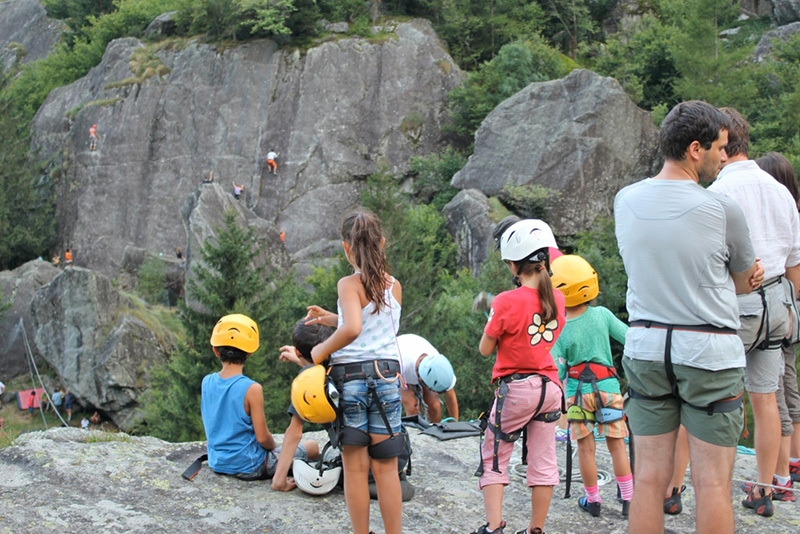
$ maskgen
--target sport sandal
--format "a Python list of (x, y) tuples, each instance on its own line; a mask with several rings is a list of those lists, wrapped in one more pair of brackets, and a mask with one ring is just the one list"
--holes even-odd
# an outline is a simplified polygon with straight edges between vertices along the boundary
[(544, 534), (540, 527), (536, 527), (530, 530), (526, 529), (519, 530), (514, 533), (515, 534)]
[(488, 528), (489, 523), (488, 522), (480, 527), (475, 531), (470, 534), (503, 534), (506, 522), (502, 520), (500, 526), (496, 529), (490, 531)]
[(593, 517), (599, 517), (601, 510), (601, 502), (589, 502), (587, 496), (583, 496), (579, 498), (578, 504), (580, 508), (585, 511), (589, 513)]
[[(742, 505), (747, 508), (753, 509), (758, 515), (765, 517), (771, 517), (774, 512), (771, 494), (765, 494), (764, 488), (756, 486), (753, 489), (742, 502)], [(756, 498), (756, 490), (759, 496)]]
[(664, 500), (664, 513), (671, 515), (679, 515), (682, 511), (682, 507), (681, 496), (687, 487), (683, 484), (680, 489), (676, 487), (672, 487), (672, 496)]

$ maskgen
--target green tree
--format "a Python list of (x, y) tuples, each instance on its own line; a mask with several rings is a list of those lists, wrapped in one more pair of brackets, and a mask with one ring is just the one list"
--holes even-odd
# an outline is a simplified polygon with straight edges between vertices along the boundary
[(29, 157), (30, 143), (30, 133), (27, 120), (14, 99), (3, 92), (14, 72), (0, 73), (0, 160), (0, 270), (12, 269), (38, 256), (49, 257), (48, 252), (54, 245), (55, 237), (54, 205), (52, 191), (48, 184), (41, 180), (43, 165)]
[(414, 175), (413, 190), (416, 200), (421, 203), (433, 205), (439, 212), (459, 191), (450, 185), (452, 178), (466, 163), (466, 157), (451, 148), (447, 148), (442, 153), (411, 157), (410, 172)]
[(296, 370), (286, 366), (274, 366), (279, 345), (290, 343), (291, 329), (295, 321), (303, 315), (303, 290), (294, 282), (291, 271), (281, 278), (278, 272), (256, 262), (262, 252), (252, 229), (244, 229), (237, 225), (235, 214), (230, 212), (225, 214), (225, 227), (216, 230), (216, 239), (206, 241), (199, 249), (200, 261), (192, 266), (192, 277), (187, 284), (187, 292), (205, 311), (199, 311), (182, 304), (179, 310), (188, 336), (169, 361), (153, 371), (150, 389), (144, 404), (144, 432), (171, 441), (182, 441), (203, 439), (203, 427), (200, 415), (200, 387), (204, 375), (217, 371), (220, 367), (209, 345), (209, 339), (215, 323), (222, 316), (232, 313), (243, 313), (254, 319), (259, 326), (261, 346), (245, 363), (244, 373), (264, 385), (267, 423), (279, 427), (289, 421), (283, 413), (288, 405), (289, 385)]
[(545, 81), (562, 77), (569, 71), (558, 52), (549, 46), (540, 37), (536, 36), (524, 41), (517, 41), (502, 47), (495, 58), (481, 66), (479, 70), (470, 74), (465, 83), (449, 93), (449, 106), (454, 132), (462, 141), (469, 142), (482, 121), (499, 103), (515, 94), (531, 83)]

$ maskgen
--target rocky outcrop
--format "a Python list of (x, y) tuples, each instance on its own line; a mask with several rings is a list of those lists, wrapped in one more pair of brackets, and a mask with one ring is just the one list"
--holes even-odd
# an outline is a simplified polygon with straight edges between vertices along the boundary
[[(0, 515), (7, 532), (78, 534), (89, 532), (124, 532), (129, 534), (264, 532), (275, 533), (332, 534), (351, 531), (342, 489), (336, 488), (326, 496), (314, 497), (295, 490), (288, 492), (271, 491), (268, 482), (244, 482), (232, 477), (215, 474), (205, 465), (191, 483), (180, 475), (205, 449), (205, 443), (168, 443), (152, 438), (62, 428), (20, 435), (13, 445), (0, 450)], [(410, 429), (413, 450), (411, 482), (415, 487), (415, 497), (403, 505), (403, 532), (409, 534), (452, 533), (471, 532), (484, 523), (483, 500), (473, 475), (478, 461), (478, 437), (462, 438), (443, 442)], [(573, 479), (572, 499), (564, 499), (564, 482), (555, 488), (546, 523), (547, 532), (577, 533), (594, 532), (625, 534), (629, 526), (620, 513), (609, 454), (600, 445), (597, 456), (603, 511), (597, 519), (578, 510), (577, 499), (583, 492), (579, 478)], [(503, 510), (508, 532), (527, 527), (530, 516), (530, 491), (519, 471), (521, 446), (518, 441), (511, 462), (510, 484), (505, 488)], [(753, 480), (756, 473), (755, 456), (737, 455), (732, 494), (736, 533), (743, 534), (764, 533), (764, 520), (738, 504), (742, 497), (738, 480)], [(687, 475), (682, 514), (664, 517), (666, 531), (675, 534), (695, 533), (696, 506), (694, 489)], [(800, 508), (791, 503), (775, 502), (775, 515), (768, 520), (770, 533), (793, 533), (800, 522)], [(383, 532), (377, 502), (370, 505), (370, 529)], [(558, 464), (565, 465), (564, 444), (557, 444)], [(324, 444), (326, 439), (319, 431), (304, 436)]]
[(459, 252), (459, 264), (469, 268), (474, 276), (478, 275), (481, 267), (492, 251), (493, 243), (491, 237), (495, 224), (490, 215), (490, 207), (487, 196), (477, 189), (467, 189), (461, 191), (444, 207), (443, 212), (449, 233), (454, 236)]
[(780, 26), (800, 21), (800, 0), (771, 0), (772, 8), (772, 14), (776, 24)]
[[(253, 259), (255, 265), (266, 265), (268, 272), (272, 270), (285, 271), (291, 267), (291, 262), (279, 235), (281, 231), (274, 224), (257, 216), (245, 206), (244, 200), (237, 200), (218, 184), (208, 184), (203, 186), (187, 198), (181, 211), (188, 239), (187, 256), (186, 262), (187, 268), (186, 280), (192, 280), (195, 266), (202, 260), (199, 253), (200, 248), (206, 241), (216, 241), (219, 230), (225, 228), (225, 213), (235, 212), (238, 226), (252, 229), (256, 238), (256, 247), (261, 250), (261, 254)], [(199, 303), (187, 293), (187, 304), (196, 309), (202, 309)]]
[[(213, 169), (215, 182), (229, 192), (233, 181), (246, 187), (241, 203), (271, 226), (286, 230), (286, 250), (296, 262), (333, 248), (342, 212), (358, 203), (359, 182), (381, 167), (403, 173), (411, 157), (441, 149), (446, 94), (464, 78), (426, 21), (415, 20), (391, 25), (384, 36), (371, 39), (341, 37), (300, 52), (296, 50), (279, 50), (271, 41), (258, 41), (223, 49), (193, 41), (183, 46), (152, 46), (128, 37), (110, 43), (101, 63), (80, 80), (52, 92), (33, 120), (33, 147), (46, 157), (56, 155), (54, 167), (67, 168), (58, 179), (59, 241), (75, 250), (75, 263), (115, 277), (128, 245), (166, 254), (189, 242), (180, 215), (185, 198), (196, 191), (202, 179)], [(272, 149), (280, 153), (278, 176), (266, 173), (265, 154)], [(88, 129), (96, 123), (100, 137), (97, 151), (88, 150)], [(146, 73), (136, 69), (144, 59), (163, 63)]]
[(48, 55), (60, 38), (62, 32), (67, 29), (64, 23), (54, 19), (48, 18), (44, 7), (37, 0), (8, 0), (0, 2), (0, 66), (6, 71), (18, 62), (24, 63), (40, 59)]
[(800, 32), (800, 22), (793, 22), (769, 31), (764, 34), (759, 41), (753, 53), (752, 59), (757, 62), (761, 62), (771, 54), (774, 41), (787, 41), (793, 35)]
[(62, 272), (52, 282), (38, 291), (31, 302), (31, 311), (35, 344), (44, 358), (57, 373), (65, 386), (71, 390), (81, 404), (92, 406), (106, 412), (117, 426), (124, 429), (131, 428), (136, 421), (139, 397), (149, 384), (148, 372), (155, 363), (162, 363), (174, 348), (173, 337), (154, 321), (147, 324), (141, 319), (147, 313), (134, 311), (137, 306), (119, 293), (108, 278), (96, 272), (71, 266)]
[(496, 107), (486, 118), (476, 133), (474, 152), (465, 167), (453, 177), (452, 185), (460, 189), (477, 189), (490, 196), (496, 195), (506, 184), (544, 186), (555, 193), (548, 202), (546, 219), (558, 235), (572, 234), (589, 228), (598, 215), (611, 213), (614, 196), (622, 187), (651, 174), (656, 160), (657, 134), (650, 113), (638, 108), (614, 79), (600, 76), (588, 70), (575, 70), (563, 79), (532, 84)]
[(25, 336), (28, 335), (28, 345), (31, 349), (36, 360), (40, 362), (40, 354), (33, 342), (33, 328), (31, 320), (30, 304), (36, 292), (42, 287), (48, 284), (61, 272), (50, 263), (41, 259), (37, 259), (26, 263), (12, 271), (0, 271), (0, 303), (6, 303), (10, 306), (4, 313), (0, 313), (0, 380), (4, 381), (29, 371)]

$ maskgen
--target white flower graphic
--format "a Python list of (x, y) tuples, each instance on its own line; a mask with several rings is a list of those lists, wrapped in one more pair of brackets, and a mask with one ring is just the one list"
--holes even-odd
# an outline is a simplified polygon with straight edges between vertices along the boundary
[(528, 328), (528, 334), (531, 335), (531, 345), (535, 346), (542, 341), (547, 342), (552, 342), (554, 338), (554, 332), (558, 325), (558, 320), (553, 320), (545, 324), (544, 325), (542, 317), (539, 313), (535, 313), (532, 319), (532, 323)]

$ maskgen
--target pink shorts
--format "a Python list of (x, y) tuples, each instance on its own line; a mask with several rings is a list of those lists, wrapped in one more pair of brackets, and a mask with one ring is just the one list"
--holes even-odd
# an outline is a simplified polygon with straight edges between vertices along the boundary
[[(534, 375), (522, 380), (516, 380), (508, 383), (509, 389), (502, 407), (501, 430), (506, 433), (517, 430), (528, 424), (527, 445), (528, 449), (526, 481), (528, 486), (558, 486), (559, 478), (555, 445), (555, 434), (556, 424), (539, 421), (531, 421), (541, 397), (543, 380), (541, 376)], [(500, 440), (498, 450), (498, 467), (501, 473), (493, 472), (494, 434), (487, 427), (481, 452), (484, 471), (478, 483), (479, 490), (487, 485), (498, 484), (509, 485), (508, 467), (515, 443)], [(562, 391), (558, 384), (547, 381), (545, 389), (545, 397), (540, 412), (545, 413), (561, 409)], [(489, 418), (490, 424), (494, 422), (496, 410), (493, 404)]]

